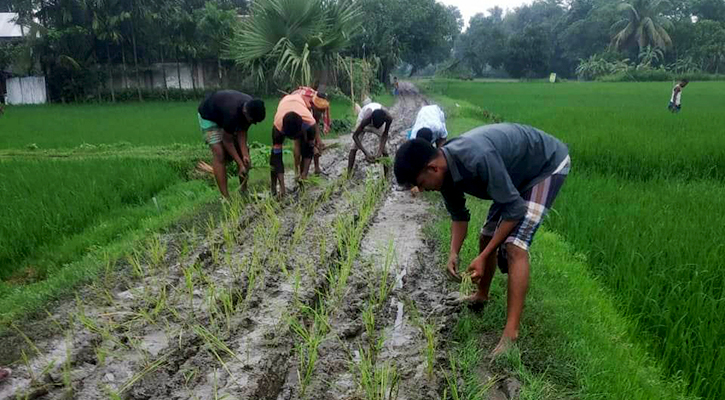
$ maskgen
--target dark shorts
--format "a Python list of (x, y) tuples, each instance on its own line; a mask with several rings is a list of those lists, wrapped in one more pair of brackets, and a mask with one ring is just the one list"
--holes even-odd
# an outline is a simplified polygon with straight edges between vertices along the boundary
[(668, 109), (671, 111), (676, 113), (680, 111), (681, 109), (681, 105), (676, 105), (672, 102), (670, 102), (668, 106)]
[[(546, 178), (521, 195), (526, 202), (527, 206), (527, 211), (524, 217), (516, 226), (506, 239), (505, 244), (512, 244), (524, 250), (528, 251), (534, 236), (541, 224), (545, 215), (551, 207), (556, 197), (566, 178), (570, 168), (570, 160), (568, 156), (554, 174)], [(501, 214), (504, 206), (495, 202), (489, 209), (487, 220), (480, 233), (481, 236), (485, 236), (492, 237), (501, 222)]]
[(283, 174), (284, 172), (283, 156), (282, 149), (272, 149), (270, 156), (270, 162), (271, 172), (275, 174)]

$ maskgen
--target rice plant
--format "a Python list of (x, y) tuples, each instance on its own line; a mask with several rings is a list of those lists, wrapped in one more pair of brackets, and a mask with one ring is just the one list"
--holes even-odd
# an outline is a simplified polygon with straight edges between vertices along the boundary
[[(295, 345), (295, 351), (298, 357), (298, 376), (300, 384), (300, 397), (304, 399), (306, 390), (312, 378), (315, 366), (318, 356), (318, 349), (329, 330), (327, 310), (323, 302), (319, 302), (314, 309), (306, 306), (300, 307), (300, 315), (290, 317), (289, 322), (291, 330), (296, 334), (299, 340)], [(299, 317), (310, 319), (309, 326)]]
[(358, 364), (358, 374), (359, 384), (364, 395), (364, 400), (392, 400), (397, 399), (398, 395), (399, 385), (401, 377), (396, 368), (391, 362), (385, 362), (377, 366), (375, 358), (371, 351), (359, 348), (360, 360)]

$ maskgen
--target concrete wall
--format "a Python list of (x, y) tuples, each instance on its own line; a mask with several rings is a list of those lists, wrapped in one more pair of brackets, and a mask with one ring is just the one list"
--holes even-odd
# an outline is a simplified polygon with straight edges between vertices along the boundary
[[(221, 86), (218, 68), (216, 63), (206, 63), (198, 62), (193, 70), (191, 65), (186, 63), (181, 63), (177, 65), (175, 62), (157, 63), (139, 73), (142, 82), (140, 86), (146, 89), (164, 89), (164, 73), (167, 87), (171, 89), (191, 89), (195, 87), (199, 89), (213, 88)], [(137, 88), (136, 75), (132, 65), (128, 65), (125, 78), (122, 69), (118, 67), (115, 68), (113, 74), (113, 87), (117, 89), (132, 88)], [(109, 78), (106, 87), (111, 83)], [(194, 82), (191, 81), (193, 76)]]
[(24, 77), (8, 78), (6, 81), (7, 94), (6, 92), (6, 103), (11, 105), (30, 104), (43, 104), (47, 102), (47, 96), (45, 82), (45, 77), (41, 76), (31, 76), (29, 77)]

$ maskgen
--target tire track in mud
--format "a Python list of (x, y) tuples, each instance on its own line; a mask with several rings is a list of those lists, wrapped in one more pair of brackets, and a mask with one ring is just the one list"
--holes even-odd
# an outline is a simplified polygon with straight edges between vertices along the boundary
[[(354, 196), (364, 194), (373, 184), (360, 178), (360, 169), (377, 180), (382, 168), (360, 162), (355, 179), (349, 182), (338, 179), (345, 172), (349, 137), (337, 141), (344, 144), (323, 154), (321, 162), (331, 178), (327, 184), (295, 194), (294, 200), (275, 207), (270, 201), (256, 201), (234, 214), (233, 241), (225, 230), (217, 230), (212, 240), (197, 235), (190, 240), (203, 243), (187, 254), (172, 236), (164, 245), (178, 248), (162, 262), (171, 265), (169, 269), (155, 268), (141, 281), (118, 283), (85, 295), (78, 312), (70, 304), (54, 318), (74, 317), (69, 331), (37, 345), (39, 355), (17, 370), (11, 383), (0, 387), (0, 399), (17, 395), (48, 399), (72, 398), (91, 399), (111, 398), (115, 392), (123, 399), (201, 399), (225, 396), (229, 399), (300, 399), (300, 359), (294, 350), (298, 341), (289, 326), (301, 306), (316, 310), (329, 292), (329, 272), (340, 264), (341, 250), (331, 235), (340, 216), (348, 216), (364, 230), (368, 221), (360, 221), (359, 210), (352, 209)], [(319, 346), (319, 355), (306, 391), (306, 398), (354, 399), (360, 396), (360, 351), (375, 338), (379, 343), (375, 362), (394, 366), (399, 378), (399, 399), (438, 398), (441, 382), (439, 373), (426, 371), (426, 339), (422, 328), (426, 320), (435, 335), (449, 322), (450, 314), (436, 308), (444, 296), (444, 278), (435, 264), (435, 249), (424, 241), (420, 230), (429, 204), (404, 192), (389, 191), (362, 242), (361, 251), (353, 265), (344, 292), (329, 304), (329, 332)], [(411, 85), (401, 85), (401, 96), (391, 112), (395, 117), (389, 141), (390, 155), (405, 139), (404, 131), (411, 126), (419, 107), (428, 103)], [(385, 269), (390, 275), (382, 279), (392, 287), (383, 304), (374, 310), (374, 329), (366, 331), (362, 315), (371, 292), (371, 277), (383, 276)], [(434, 355), (437, 366), (441, 358), (441, 341)], [(387, 245), (392, 242), (395, 256), (391, 263)], [(186, 282), (199, 274), (191, 291)], [(250, 270), (250, 263), (262, 267), (262, 271)], [(228, 303), (233, 312), (219, 312)], [(313, 322), (299, 317), (308, 328)], [(223, 297), (218, 292), (228, 287)]]

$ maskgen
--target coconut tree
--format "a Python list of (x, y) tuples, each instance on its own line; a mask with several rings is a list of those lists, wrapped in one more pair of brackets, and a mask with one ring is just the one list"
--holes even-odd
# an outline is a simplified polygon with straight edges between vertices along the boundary
[(666, 29), (672, 29), (672, 22), (662, 14), (670, 4), (667, 0), (632, 0), (634, 1), (619, 3), (618, 10), (623, 13), (623, 18), (614, 24), (613, 28), (616, 32), (612, 39), (612, 45), (619, 49), (631, 48), (635, 44), (640, 52), (648, 46), (665, 49), (672, 45), (672, 41)]
[(270, 71), (275, 78), (286, 80), (293, 84), (311, 84), (314, 78), (320, 79), (334, 62), (338, 53), (347, 47), (353, 34), (357, 32), (362, 23), (360, 11), (353, 0), (269, 0), (252, 2), (251, 15), (239, 23), (229, 47), (229, 55), (237, 64), (250, 71), (259, 82), (266, 82)]

